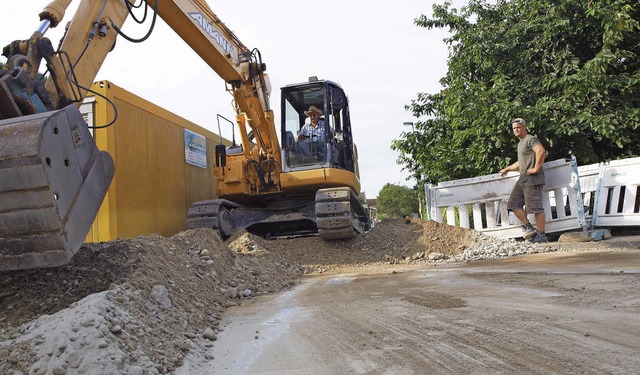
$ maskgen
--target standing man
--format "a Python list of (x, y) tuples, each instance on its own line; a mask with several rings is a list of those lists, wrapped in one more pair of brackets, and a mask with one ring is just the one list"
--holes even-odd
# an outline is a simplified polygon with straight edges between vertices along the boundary
[[(512, 129), (515, 136), (520, 139), (517, 149), (518, 161), (499, 171), (501, 176), (510, 171), (519, 171), (520, 176), (510, 195), (507, 206), (508, 211), (512, 211), (523, 225), (524, 238), (539, 243), (548, 242), (545, 232), (545, 217), (542, 192), (545, 181), (544, 173), (542, 169), (545, 156), (545, 150), (538, 138), (528, 133), (525, 120), (521, 118), (517, 118), (512, 121)], [(537, 230), (529, 222), (527, 214), (534, 214)], [(522, 206), (526, 207), (526, 214)]]

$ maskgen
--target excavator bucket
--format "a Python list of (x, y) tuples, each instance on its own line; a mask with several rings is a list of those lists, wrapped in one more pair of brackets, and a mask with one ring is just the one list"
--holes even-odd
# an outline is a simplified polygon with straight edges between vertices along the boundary
[(76, 106), (72, 105), (60, 110), (13, 118), (0, 121), (0, 271), (59, 266), (67, 263), (80, 247), (89, 231), (113, 177), (114, 164), (110, 154), (98, 150), (89, 130)]

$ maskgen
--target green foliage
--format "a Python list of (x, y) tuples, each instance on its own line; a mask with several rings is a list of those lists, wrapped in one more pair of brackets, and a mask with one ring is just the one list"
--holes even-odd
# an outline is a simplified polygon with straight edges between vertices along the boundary
[(403, 138), (392, 141), (392, 148), (400, 152), (399, 162), (419, 181), (437, 182), (494, 173), (515, 160), (517, 140), (511, 132), (510, 120), (516, 117), (526, 118), (531, 133), (539, 137), (548, 151), (547, 160), (554, 160), (574, 154), (581, 165), (640, 155), (640, 8), (635, 0), (578, 1), (574, 0), (470, 0), (467, 6), (457, 10), (449, 2), (433, 5), (433, 18), (422, 16), (415, 20), (416, 25), (427, 29), (448, 28), (451, 36), (444, 41), (449, 45), (448, 73), (440, 80), (444, 88), (436, 94), (419, 93), (407, 108), (417, 119), (414, 132), (403, 134)]
[(376, 207), (378, 210), (378, 217), (402, 217), (405, 215), (410, 215), (418, 212), (419, 208), (417, 191), (404, 186), (402, 186), (386, 183), (380, 191), (376, 200)]

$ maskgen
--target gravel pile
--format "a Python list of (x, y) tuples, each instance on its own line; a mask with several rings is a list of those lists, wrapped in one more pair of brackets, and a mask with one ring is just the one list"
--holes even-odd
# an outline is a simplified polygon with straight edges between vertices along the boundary
[(514, 239), (502, 239), (492, 237), (476, 232), (471, 235), (472, 245), (468, 248), (466, 248), (460, 253), (451, 258), (451, 261), (472, 261), (492, 259), (497, 259), (526, 254), (530, 254), (559, 251), (556, 247), (548, 244), (538, 244), (527, 241), (518, 241)]

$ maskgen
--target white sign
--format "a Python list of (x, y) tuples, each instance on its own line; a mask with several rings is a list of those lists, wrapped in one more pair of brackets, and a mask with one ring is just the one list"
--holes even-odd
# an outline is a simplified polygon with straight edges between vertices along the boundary
[(185, 159), (187, 163), (196, 166), (207, 169), (206, 139), (205, 137), (190, 131), (184, 128)]

